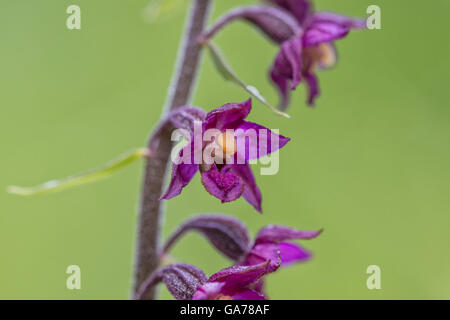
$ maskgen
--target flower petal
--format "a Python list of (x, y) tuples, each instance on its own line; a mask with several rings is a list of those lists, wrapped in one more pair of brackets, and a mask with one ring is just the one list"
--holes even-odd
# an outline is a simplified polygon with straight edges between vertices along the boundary
[(235, 129), (235, 136), (237, 147), (237, 161), (240, 160), (246, 163), (251, 160), (254, 160), (265, 156), (282, 148), (291, 139), (277, 134), (269, 129), (253, 122), (244, 121)]
[(227, 167), (223, 168), (219, 171), (214, 163), (210, 170), (201, 173), (202, 179), (202, 183), (207, 191), (212, 195), (219, 199), (223, 202), (228, 202), (233, 201), (237, 199), (242, 195), (244, 188), (244, 184), (242, 180), (239, 176), (232, 172), (231, 173)]
[(221, 130), (229, 129), (233, 129), (241, 123), (247, 116), (251, 110), (252, 104), (251, 99), (250, 99), (241, 103), (230, 103), (218, 108), (211, 111), (206, 115), (205, 124), (205, 130), (213, 128)]
[(267, 262), (259, 264), (250, 266), (235, 266), (229, 267), (220, 271), (213, 275), (209, 278), (208, 282), (220, 282), (224, 283), (223, 290), (229, 292), (235, 290), (236, 292), (254, 283), (267, 273), (269, 264)]
[(307, 102), (309, 106), (314, 106), (315, 104), (315, 99), (319, 96), (320, 92), (317, 76), (312, 72), (308, 72), (304, 74), (304, 76), (308, 89), (308, 100)]
[(311, 258), (312, 254), (298, 245), (293, 243), (283, 242), (278, 244), (278, 245), (280, 252), (282, 266), (286, 266), (294, 263), (307, 260)]
[(192, 300), (265, 300), (265, 297), (261, 294), (252, 289), (242, 288), (235, 290), (226, 290), (224, 282), (209, 282), (199, 287), (193, 296)]
[(300, 24), (303, 24), (313, 9), (312, 6), (308, 0), (268, 0), (292, 13)]
[(316, 45), (320, 43), (330, 42), (345, 37), (351, 29), (363, 29), (366, 25), (366, 19), (353, 18), (329, 12), (317, 12), (312, 15), (310, 24), (303, 36), (303, 45), (306, 47)]
[(183, 155), (187, 152), (191, 151), (191, 159), (190, 163), (182, 163), (184, 162), (178, 164), (174, 163), (172, 165), (172, 175), (170, 183), (168, 188), (165, 193), (160, 199), (169, 199), (174, 197), (180, 194), (182, 190), (192, 179), (195, 175), (199, 168), (199, 166), (193, 162), (193, 142), (181, 149), (178, 157), (178, 161), (182, 161), (179, 159), (183, 159)]
[(318, 236), (323, 230), (315, 231), (307, 231), (297, 230), (289, 227), (277, 225), (270, 225), (263, 228), (259, 231), (255, 241), (255, 243), (270, 242), (282, 242), (282, 241), (299, 239), (306, 240), (312, 239)]
[(290, 87), (291, 90), (295, 89), (301, 80), (302, 60), (302, 40), (299, 36), (287, 41), (282, 44), (281, 49), (277, 55), (275, 59), (273, 70), (276, 74), (283, 76), (291, 80)]
[(343, 26), (348, 28), (355, 29), (362, 29), (366, 27), (366, 19), (356, 18), (346, 16), (330, 12), (321, 11), (314, 13), (313, 18), (313, 22), (328, 22)]
[(302, 62), (302, 41), (300, 37), (296, 37), (283, 43), (276, 57), (270, 72), (270, 77), (272, 81), (277, 88), (280, 94), (281, 100), (279, 108), (282, 110), (286, 109), (289, 103), (290, 97), (289, 89), (293, 90), (297, 87), (301, 80)]
[(245, 289), (247, 290), (239, 291), (237, 292), (232, 295), (233, 300), (266, 300), (264, 296), (255, 291), (250, 289)]
[(250, 203), (258, 212), (262, 212), (261, 204), (262, 200), (261, 194), (260, 190), (257, 185), (253, 174), (249, 165), (247, 164), (236, 164), (232, 166), (232, 171), (240, 177), (244, 183), (244, 187), (242, 195), (248, 203)]
[(244, 262), (243, 261), (243, 265), (257, 265), (265, 262), (269, 262), (268, 272), (273, 272), (277, 270), (280, 266), (282, 262), (279, 248), (277, 243), (271, 243), (267, 242), (267, 243), (256, 244), (248, 254)]

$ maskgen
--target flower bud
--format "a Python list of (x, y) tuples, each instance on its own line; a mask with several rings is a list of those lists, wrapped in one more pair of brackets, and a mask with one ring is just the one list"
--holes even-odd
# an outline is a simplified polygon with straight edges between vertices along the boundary
[(191, 300), (198, 287), (206, 283), (208, 278), (201, 270), (194, 266), (186, 264), (176, 263), (160, 268), (143, 284), (136, 297), (139, 300), (145, 297), (146, 292), (159, 283), (164, 281), (164, 283), (172, 295), (178, 300)]
[(162, 252), (167, 252), (174, 243), (183, 235), (189, 231), (197, 231), (211, 242), (212, 245), (219, 251), (226, 256), (235, 261), (240, 260), (249, 251), (250, 242), (247, 228), (238, 220), (232, 217), (221, 215), (202, 215), (189, 220), (180, 226), (176, 232), (170, 237)]
[(279, 242), (289, 240), (296, 240), (294, 239), (303, 240), (307, 240), (312, 239), (318, 236), (324, 230), (314, 231), (307, 231), (297, 230), (289, 227), (278, 225), (268, 225), (260, 230), (255, 240), (255, 243), (270, 242)]
[(293, 16), (283, 9), (269, 6), (259, 5), (252, 6), (244, 6), (238, 7), (230, 11), (220, 18), (214, 26), (202, 36), (201, 42), (212, 38), (217, 32), (230, 23), (236, 20), (242, 19), (251, 23), (259, 29), (272, 40), (277, 43), (281, 43), (295, 36), (301, 35), (302, 29), (300, 25)]

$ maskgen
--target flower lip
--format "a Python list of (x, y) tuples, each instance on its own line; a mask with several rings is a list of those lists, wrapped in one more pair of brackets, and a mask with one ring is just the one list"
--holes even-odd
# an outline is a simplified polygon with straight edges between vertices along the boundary
[(299, 24), (303, 25), (307, 24), (309, 18), (311, 13), (314, 9), (311, 1), (307, 0), (266, 0), (285, 10), (292, 14), (295, 18)]
[(241, 177), (237, 175), (229, 170), (229, 166), (218, 167), (217, 165), (213, 164), (208, 171), (201, 172), (201, 178), (202, 183), (207, 191), (212, 195), (220, 199), (222, 203), (229, 202), (233, 201), (239, 198), (242, 194), (244, 190), (244, 182)]
[(256, 236), (255, 240), (251, 243), (246, 226), (236, 218), (229, 216), (208, 214), (195, 217), (182, 225), (169, 239), (162, 252), (167, 253), (171, 246), (187, 231), (196, 231), (205, 236), (217, 250), (234, 261), (236, 265), (222, 270), (211, 276), (208, 281), (200, 286), (194, 295), (194, 299), (262, 299), (264, 281), (263, 277), (283, 267), (309, 260), (313, 254), (292, 240), (305, 240), (312, 239), (320, 235), (323, 230), (313, 231), (300, 230), (280, 225), (268, 225), (260, 229)]

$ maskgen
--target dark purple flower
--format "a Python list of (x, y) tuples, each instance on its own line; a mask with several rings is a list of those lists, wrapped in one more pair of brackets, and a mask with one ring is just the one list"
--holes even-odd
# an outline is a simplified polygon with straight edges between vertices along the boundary
[[(294, 240), (303, 240), (312, 239), (318, 236), (323, 231), (302, 231), (283, 226), (275, 225), (269, 225), (260, 230), (251, 249), (244, 258), (242, 265), (252, 265), (259, 264), (265, 261), (270, 261), (269, 271), (274, 273), (280, 266), (284, 267), (295, 263), (304, 262), (310, 259), (312, 254), (301, 246), (291, 241)], [(263, 293), (264, 282), (262, 278), (255, 286), (254, 289), (261, 294)]]
[(254, 286), (269, 272), (268, 262), (250, 266), (233, 266), (222, 270), (210, 277), (206, 283), (198, 287), (196, 292), (193, 295), (193, 300), (264, 300), (265, 298), (259, 291), (254, 290)]
[[(299, 262), (303, 262), (311, 258), (311, 253), (291, 240), (308, 240), (317, 237), (322, 231), (303, 231), (279, 225), (270, 225), (263, 228), (259, 231), (253, 244), (249, 239), (248, 231), (244, 224), (234, 217), (222, 215), (202, 215), (193, 218), (182, 224), (174, 234), (169, 239), (163, 249), (163, 254), (167, 253), (171, 246), (183, 235), (189, 231), (196, 231), (206, 237), (216, 249), (234, 261), (237, 265), (246, 266), (258, 265), (267, 263), (267, 273), (275, 272), (280, 266), (287, 266)], [(259, 279), (252, 289), (262, 294), (263, 281)]]
[[(245, 120), (251, 109), (251, 99), (241, 103), (233, 103), (227, 104), (206, 114), (204, 118), (198, 125), (201, 130), (200, 134), (195, 133), (195, 127), (188, 144), (180, 151), (177, 161), (173, 163), (172, 172), (172, 177), (169, 187), (161, 199), (169, 199), (177, 196), (192, 179), (196, 173), (200, 171), (202, 184), (209, 193), (224, 202), (234, 201), (242, 196), (261, 213), (261, 194), (249, 165), (249, 160), (254, 160), (276, 151), (284, 146), (290, 139), (274, 133), (261, 125)], [(211, 139), (204, 139), (207, 132), (215, 132)], [(210, 154), (210, 159), (203, 155)]]
[(281, 266), (286, 266), (297, 262), (301, 262), (311, 258), (311, 253), (296, 243), (290, 242), (293, 240), (308, 240), (317, 237), (322, 231), (307, 231), (297, 230), (289, 227), (277, 225), (270, 225), (261, 229), (257, 235), (253, 246), (244, 258), (243, 265), (249, 265), (258, 264), (264, 261), (276, 261), (279, 256)]
[(206, 283), (208, 278), (203, 272), (203, 271), (194, 266), (180, 263), (175, 263), (158, 269), (144, 282), (135, 297), (136, 300), (144, 299), (147, 292), (160, 282), (164, 282), (166, 286), (173, 296), (178, 300), (191, 300), (198, 287)]
[(216, 273), (209, 278), (202, 271), (196, 267), (191, 265), (179, 263), (172, 264), (160, 268), (144, 282), (135, 298), (139, 300), (145, 298), (146, 293), (162, 281), (174, 297), (178, 300), (260, 300), (265, 299), (262, 294), (254, 290), (258, 283), (268, 272), (268, 268), (269, 262), (259, 264), (250, 266), (235, 266), (224, 269)]
[(308, 259), (312, 256), (307, 250), (292, 242), (292, 240), (309, 240), (318, 236), (323, 231), (303, 231), (280, 225), (269, 225), (260, 229), (253, 243), (250, 240), (246, 226), (239, 220), (230, 216), (217, 214), (213, 215), (206, 214), (197, 216), (185, 222), (171, 235), (163, 249), (163, 254), (168, 252), (170, 248), (174, 245), (179, 238), (189, 231), (194, 231), (198, 232), (207, 238), (216, 249), (237, 263), (247, 265), (259, 264), (270, 260), (275, 270), (281, 264), (285, 266), (297, 262), (303, 261)]
[(237, 19), (243, 19), (253, 24), (266, 34), (267, 36), (281, 47), (270, 70), (270, 76), (280, 93), (281, 99), (280, 108), (284, 109), (289, 105), (290, 97), (290, 91), (295, 89), (303, 80), (306, 84), (309, 92), (308, 97), (308, 104), (312, 106), (319, 93), (319, 87), (316, 73), (317, 69), (326, 69), (332, 67), (336, 62), (336, 53), (334, 42), (346, 36), (351, 29), (361, 29), (365, 27), (365, 20), (352, 18), (329, 12), (315, 12), (310, 1), (306, 0), (266, 0), (275, 6), (247, 6), (239, 7), (226, 14), (204, 35), (204, 39), (209, 39), (226, 25)]
[(317, 69), (326, 69), (335, 65), (337, 56), (334, 44), (334, 41), (345, 37), (351, 29), (361, 29), (365, 27), (365, 20), (352, 18), (329, 12), (314, 12), (309, 1), (305, 0), (271, 0), (271, 2), (293, 14), (304, 31), (301, 37), (294, 37), (286, 40), (282, 43), (280, 51), (277, 56), (270, 72), (271, 79), (278, 88), (282, 98), (281, 107), (286, 108), (289, 103), (290, 95), (289, 91), (295, 89), (302, 80), (305, 81), (309, 91), (308, 100), (308, 105), (313, 106), (316, 99), (320, 92), (316, 73)]

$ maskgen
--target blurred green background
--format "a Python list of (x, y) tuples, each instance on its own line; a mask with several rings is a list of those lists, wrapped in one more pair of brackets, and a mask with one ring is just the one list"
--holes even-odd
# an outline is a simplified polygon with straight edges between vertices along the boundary
[[(366, 16), (367, 5), (378, 4), (382, 11), (382, 30), (355, 32), (338, 42), (339, 62), (335, 69), (319, 74), (323, 93), (314, 109), (306, 108), (304, 86), (295, 91), (290, 120), (277, 117), (256, 101), (250, 118), (291, 137), (292, 141), (280, 154), (280, 172), (274, 176), (256, 176), (263, 193), (264, 215), (260, 216), (243, 200), (224, 205), (204, 191), (198, 177), (175, 199), (169, 201), (164, 230), (164, 237), (183, 220), (198, 212), (224, 212), (243, 219), (254, 233), (265, 224), (276, 223), (306, 229), (324, 228), (325, 232), (317, 239), (302, 243), (316, 255), (312, 261), (285, 269), (268, 277), (268, 290), (272, 299), (450, 299), (450, 163), (449, 140), (450, 136), (448, 78), (450, 69), (447, 19), (450, 12), (450, 1), (436, 0), (429, 3), (414, 1), (316, 0), (316, 7), (356, 16)], [(125, 299), (129, 297), (134, 249), (136, 214), (142, 166), (137, 163), (110, 179), (52, 195), (27, 198), (9, 195), (5, 191), (9, 184), (29, 186), (54, 178), (63, 177), (101, 164), (126, 150), (144, 145), (149, 132), (156, 124), (164, 103), (184, 20), (184, 10), (164, 22), (149, 24), (141, 17), (147, 1), (89, 0), (1, 0), (0, 5), (0, 105), (0, 131), (2, 151), (0, 165), (0, 299)], [(278, 49), (245, 24), (237, 23), (219, 35), (217, 40), (235, 69), (247, 82), (254, 85), (274, 104), (278, 99), (265, 74)], [(206, 58), (193, 104), (209, 110), (230, 101), (241, 101), (249, 97), (239, 89), (223, 81)], [(210, 274), (230, 264), (198, 236), (192, 233), (176, 246), (173, 253), (180, 261), (195, 264)], [(80, 265), (82, 274), (82, 290), (66, 290), (66, 267), (72, 264)], [(70, 31), (65, 26), (69, 4), (78, 4), (82, 11), (82, 29)], [(381, 267), (381, 290), (368, 290), (366, 268), (373, 263)], [(253, 1), (217, 0), (213, 18), (234, 6)], [(162, 288), (162, 298), (171, 296)]]

